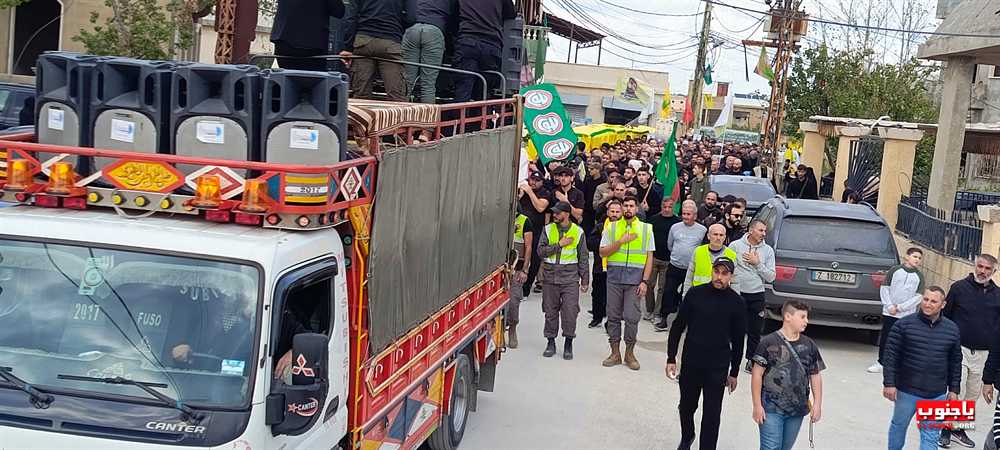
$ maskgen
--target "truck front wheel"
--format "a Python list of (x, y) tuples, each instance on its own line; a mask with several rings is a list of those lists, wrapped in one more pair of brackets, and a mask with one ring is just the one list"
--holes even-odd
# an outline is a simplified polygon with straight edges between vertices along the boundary
[(453, 450), (457, 449), (463, 438), (469, 414), (472, 398), (475, 393), (475, 388), (473, 384), (473, 377), (470, 360), (466, 354), (459, 354), (456, 358), (456, 372), (450, 402), (450, 412), (442, 418), (442, 422), (429, 438), (428, 443), (432, 450)]

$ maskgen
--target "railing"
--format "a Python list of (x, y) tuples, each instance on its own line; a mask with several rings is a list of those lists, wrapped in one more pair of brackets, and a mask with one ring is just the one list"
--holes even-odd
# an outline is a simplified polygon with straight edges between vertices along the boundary
[(973, 261), (981, 251), (982, 241), (982, 227), (977, 218), (974, 220), (958, 211), (952, 214), (952, 221), (945, 219), (941, 211), (928, 207), (921, 200), (904, 198), (899, 204), (896, 231), (905, 235), (910, 239), (938, 252), (946, 255)]
[(955, 203), (954, 208), (957, 210), (969, 210), (976, 211), (978, 205), (988, 205), (1000, 203), (1000, 194), (961, 191), (956, 193)]

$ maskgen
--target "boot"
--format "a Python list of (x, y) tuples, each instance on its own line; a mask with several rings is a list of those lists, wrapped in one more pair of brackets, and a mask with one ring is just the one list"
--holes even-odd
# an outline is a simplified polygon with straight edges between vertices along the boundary
[(565, 337), (564, 347), (564, 351), (563, 356), (564, 360), (573, 360), (573, 345), (572, 347), (573, 337)]
[(555, 338), (548, 338), (548, 342), (545, 350), (543, 354), (544, 357), (552, 357), (556, 352), (556, 347)]
[(601, 364), (605, 367), (612, 367), (618, 365), (622, 363), (622, 359), (620, 351), (620, 347), (619, 343), (611, 343), (611, 352), (610, 356), (605, 359)]
[(508, 348), (515, 349), (518, 347), (518, 340), (516, 332), (516, 325), (510, 325), (508, 331), (508, 342), (507, 344)]
[(624, 359), (625, 364), (632, 370), (640, 370), (640, 365), (635, 357), (634, 352), (635, 343), (626, 343), (626, 350), (625, 354)]

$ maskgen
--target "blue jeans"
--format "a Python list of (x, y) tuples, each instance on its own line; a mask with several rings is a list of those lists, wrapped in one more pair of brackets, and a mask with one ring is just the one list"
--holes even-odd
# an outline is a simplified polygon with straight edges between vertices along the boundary
[[(888, 450), (903, 450), (907, 429), (916, 412), (916, 401), (921, 400), (946, 400), (947, 393), (928, 398), (920, 397), (897, 390), (897, 398), (895, 402), (894, 411), (889, 429), (888, 440)], [(920, 450), (937, 450), (940, 433), (940, 429), (935, 427), (920, 428)]]
[(805, 416), (789, 416), (765, 410), (766, 414), (764, 423), (759, 425), (760, 439), (760, 450), (789, 450), (793, 447)]

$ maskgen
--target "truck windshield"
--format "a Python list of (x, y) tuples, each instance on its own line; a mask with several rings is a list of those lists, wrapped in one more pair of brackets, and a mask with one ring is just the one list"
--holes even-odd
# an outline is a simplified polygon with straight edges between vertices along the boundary
[(74, 245), (61, 245), (0, 239), (0, 367), (15, 367), (18, 377), (49, 392), (74, 391), (136, 397), (148, 402), (149, 396), (132, 386), (74, 380), (72, 376), (98, 378), (122, 378), (156, 384), (159, 391), (192, 407), (213, 408), (240, 408), (249, 403), (259, 289), (259, 271), (253, 266), (199, 259)]

